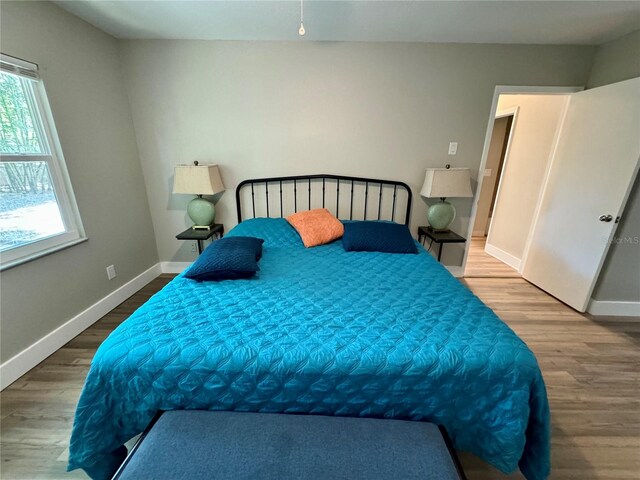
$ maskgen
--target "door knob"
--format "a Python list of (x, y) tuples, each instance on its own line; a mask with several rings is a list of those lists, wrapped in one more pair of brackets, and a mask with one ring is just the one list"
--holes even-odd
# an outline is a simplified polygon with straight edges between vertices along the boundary
[(613, 216), (609, 214), (605, 215), (604, 214), (599, 217), (599, 219), (600, 221), (605, 222), (610, 222), (613, 220)]

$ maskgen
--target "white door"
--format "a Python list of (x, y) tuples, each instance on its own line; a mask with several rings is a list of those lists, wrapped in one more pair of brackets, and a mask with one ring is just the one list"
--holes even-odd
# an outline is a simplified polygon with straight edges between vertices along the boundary
[(621, 215), (638, 169), (640, 154), (640, 77), (631, 80), (572, 94), (542, 196), (541, 204), (522, 272), (524, 278), (579, 311), (585, 311), (617, 225), (615, 218)]

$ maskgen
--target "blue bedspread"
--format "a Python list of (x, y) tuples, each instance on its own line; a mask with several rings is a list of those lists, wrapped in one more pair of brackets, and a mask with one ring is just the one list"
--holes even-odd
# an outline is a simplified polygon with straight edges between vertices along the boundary
[(193, 409), (304, 413), (422, 420), (445, 425), (457, 449), (471, 451), (506, 473), (519, 467), (529, 480), (547, 479), (550, 468), (549, 410), (544, 383), (535, 357), (525, 344), (487, 307), (423, 250), (417, 255), (344, 251), (340, 241), (306, 250), (295, 232), (283, 219), (253, 219), (238, 225), (229, 235), (254, 235), (265, 239), (261, 270), (254, 279), (201, 283), (178, 276), (140, 308), (105, 340), (95, 355), (77, 409), (70, 446), (69, 469), (83, 468), (94, 478), (109, 478), (125, 454), (123, 444), (144, 429), (158, 410)]

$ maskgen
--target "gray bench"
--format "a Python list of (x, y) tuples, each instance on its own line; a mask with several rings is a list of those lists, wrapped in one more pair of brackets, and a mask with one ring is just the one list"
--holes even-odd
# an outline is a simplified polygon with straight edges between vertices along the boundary
[(272, 480), (302, 479), (397, 480), (411, 479), (432, 480), (460, 480), (465, 478), (453, 451), (437, 426), (427, 423), (376, 419), (298, 415), (182, 410), (165, 412), (156, 418), (142, 436), (114, 477), (118, 480), (209, 479), (249, 479)]

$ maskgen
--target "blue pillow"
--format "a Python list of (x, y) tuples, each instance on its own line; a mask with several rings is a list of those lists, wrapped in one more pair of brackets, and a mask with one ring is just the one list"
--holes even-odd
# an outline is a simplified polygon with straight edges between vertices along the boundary
[(263, 240), (258, 238), (235, 236), (233, 237), (226, 237), (216, 241), (207, 247), (185, 274), (185, 277), (200, 281), (251, 278), (259, 269), (257, 262), (261, 257)]
[(392, 253), (404, 253), (417, 254), (418, 250), (407, 226), (403, 224), (392, 223), (388, 222), (366, 221), (350, 222), (344, 224), (344, 234), (342, 238), (343, 246), (346, 251), (362, 251)]

